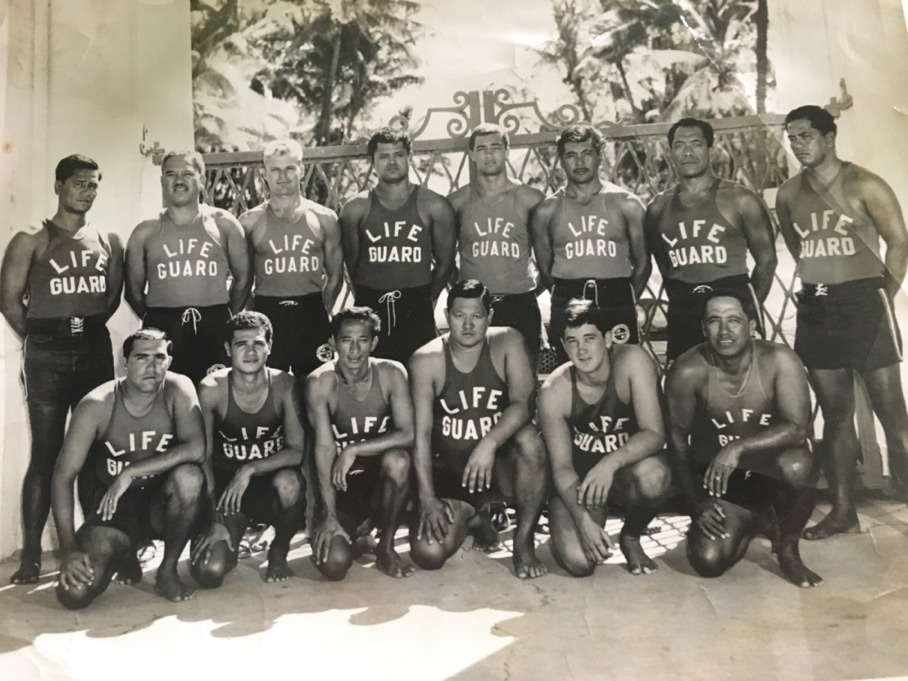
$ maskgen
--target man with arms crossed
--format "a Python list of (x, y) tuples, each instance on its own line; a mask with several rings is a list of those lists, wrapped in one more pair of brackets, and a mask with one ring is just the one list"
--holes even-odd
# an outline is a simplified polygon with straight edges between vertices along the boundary
[(302, 525), (305, 506), (304, 486), (301, 468), (304, 440), (297, 383), (288, 373), (267, 366), (273, 330), (269, 319), (260, 312), (244, 311), (232, 317), (227, 327), (228, 340), (225, 344), (232, 368), (217, 370), (205, 377), (199, 387), (199, 396), (206, 434), (205, 474), (210, 501), (216, 506), (210, 527), (192, 546), (192, 576), (205, 588), (219, 588), (225, 575), (236, 566), (240, 542), (250, 520), (266, 523), (275, 527), (275, 536), (268, 553), (267, 582), (285, 581), (295, 574), (287, 563), (290, 542)]
[(606, 320), (611, 326), (613, 343), (639, 342), (635, 297), (644, 289), (651, 267), (642, 227), (644, 209), (638, 198), (615, 185), (604, 186), (598, 176), (604, 139), (599, 130), (588, 124), (577, 124), (565, 128), (558, 137), (557, 148), (560, 163), (567, 177), (567, 184), (540, 204), (530, 220), (541, 275), (552, 295), (549, 337), (560, 364), (566, 361), (565, 350), (561, 343), (565, 320), (565, 309), (571, 298), (589, 299), (606, 312)]
[[(838, 158), (836, 148), (837, 126), (832, 116), (821, 107), (807, 105), (791, 111), (786, 118), (786, 129), (793, 151), (804, 170), (781, 186), (777, 196), (777, 213), (785, 242), (798, 264), (798, 272), (803, 288), (797, 295), (798, 304), (795, 349), (807, 367), (823, 416), (823, 452), (824, 468), (834, 496), (832, 509), (827, 517), (803, 533), (806, 539), (820, 539), (859, 528), (854, 499), (854, 478), (859, 446), (854, 426), (854, 375), (859, 374), (867, 387), (873, 410), (882, 424), (888, 448), (890, 468), (902, 495), (908, 494), (908, 418), (899, 369), (901, 344), (892, 304), (908, 268), (908, 233), (900, 206), (890, 186), (874, 173)], [(887, 245), (884, 258), (880, 252), (880, 239)]]
[(469, 531), (479, 546), (493, 547), (499, 540), (483, 512), (493, 494), (513, 491), (518, 516), (513, 545), (513, 559), (516, 576), (523, 579), (542, 576), (547, 570), (535, 555), (534, 531), (544, 501), (547, 476), (544, 447), (530, 420), (529, 406), (535, 386), (524, 343), (518, 331), (506, 327), (490, 329), (491, 295), (486, 287), (475, 279), (457, 282), (449, 291), (446, 314), (450, 332), (420, 348), (410, 361), (411, 389), (415, 412), (415, 443), (414, 454), (419, 507), (410, 524), (411, 558), (423, 569), (439, 569), (460, 547)]
[(453, 192), (448, 198), (455, 212), (459, 247), (459, 274), (461, 279), (476, 279), (483, 282), (493, 293), (494, 326), (510, 326), (521, 332), (528, 346), (532, 369), (536, 371), (540, 346), (541, 317), (537, 297), (537, 270), (531, 257), (533, 248), (528, 227), (530, 214), (545, 196), (541, 192), (511, 178), (507, 170), (509, 138), (506, 130), (499, 125), (483, 123), (472, 130), (469, 139), (469, 155), (475, 166), (475, 179), (468, 185)]
[[(710, 151), (714, 142), (714, 131), (709, 123), (693, 118), (683, 118), (672, 125), (668, 133), (670, 153), (680, 180), (678, 185), (657, 195), (647, 208), (645, 222), (648, 243), (661, 273), (669, 300), (667, 316), (668, 330), (667, 360), (671, 361), (704, 340), (701, 327), (703, 296), (715, 288), (734, 289), (754, 299), (760, 333), (762, 328), (760, 309), (770, 290), (777, 261), (772, 225), (766, 206), (754, 192), (738, 184), (716, 177), (711, 166)], [(754, 270), (748, 278), (746, 259), (748, 251), (754, 260)]]
[(263, 204), (244, 213), (239, 219), (245, 230), (252, 259), (255, 285), (253, 308), (267, 315), (275, 329), (268, 364), (273, 368), (292, 372), (301, 379), (322, 363), (318, 351), (328, 340), (330, 333), (329, 316), (339, 293), (343, 278), (343, 260), (340, 231), (336, 215), (333, 211), (303, 197), (301, 187), (303, 150), (297, 141), (281, 140), (267, 144), (262, 152), (269, 197)]
[(377, 342), (381, 321), (369, 307), (352, 307), (339, 312), (332, 320), (331, 344), (338, 358), (312, 373), (306, 382), (306, 409), (315, 432), (315, 456), (324, 516), (313, 537), (313, 560), (320, 571), (331, 580), (341, 580), (370, 537), (374, 518), (380, 529), (376, 566), (383, 572), (395, 578), (411, 576), (413, 567), (402, 563), (394, 547), (394, 536), (409, 493), (410, 449), (413, 443), (413, 410), (405, 368), (396, 361), (369, 357)]
[(676, 472), (692, 518), (687, 551), (690, 564), (703, 577), (721, 576), (744, 556), (752, 538), (764, 532), (770, 539), (784, 576), (798, 587), (821, 585), (822, 579), (803, 564), (798, 547), (801, 533), (813, 510), (816, 491), (808, 486), (812, 481), (813, 458), (805, 438), (810, 417), (809, 391), (804, 368), (794, 353), (785, 346), (752, 338), (757, 326), (750, 297), (737, 290), (720, 290), (711, 293), (705, 302), (703, 332), (707, 340), (679, 357), (668, 374), (666, 386), (670, 443)]
[(382, 329), (374, 355), (406, 363), (413, 351), (435, 337), (434, 304), (447, 282), (454, 262), (455, 238), (453, 211), (446, 199), (425, 187), (411, 184), (409, 177), (411, 142), (406, 132), (384, 128), (371, 135), (367, 148), (378, 180), (376, 187), (352, 198), (343, 206), (340, 216), (344, 257), (355, 295), (356, 306), (369, 306), (380, 316)]
[[(171, 361), (170, 344), (164, 333), (154, 328), (135, 332), (123, 342), (126, 377), (105, 383), (89, 393), (75, 409), (53, 477), (53, 511), (60, 544), (61, 562), (57, 596), (64, 608), (83, 609), (107, 588), (115, 572), (122, 583), (136, 583), (142, 576), (135, 549), (153, 536), (164, 537), (164, 557), (156, 575), (155, 590), (170, 601), (191, 599), (193, 591), (179, 580), (177, 562), (191, 535), (198, 531), (204, 505), (204, 476), (201, 466), (205, 451), (204, 430), (195, 388), (187, 377), (168, 372)], [(95, 499), (80, 530), (75, 533), (73, 513), (73, 481), (86, 465), (95, 479)]]
[(250, 261), (242, 228), (236, 219), (227, 211), (200, 204), (205, 163), (197, 152), (170, 152), (163, 157), (161, 181), (166, 207), (157, 217), (142, 222), (134, 229), (126, 247), (126, 299), (145, 327), (163, 329), (173, 341), (173, 362), (171, 370), (189, 376), (196, 385), (212, 367), (225, 362), (223, 330), (231, 314), (243, 308), (248, 294)]
[(604, 529), (609, 501), (621, 503), (626, 509), (626, 518), (618, 542), (631, 574), (648, 574), (659, 569), (640, 547), (640, 536), (665, 502), (671, 477), (666, 459), (660, 454), (665, 443), (658, 374), (651, 356), (639, 346), (613, 344), (610, 328), (591, 301), (573, 300), (567, 307), (563, 343), (570, 362), (557, 368), (544, 383), (540, 393), (538, 417), (551, 462), (556, 493), (549, 501), (553, 557), (572, 576), (590, 576), (597, 564), (609, 558), (614, 544)]
[[(38, 581), (41, 567), (41, 539), (50, 508), (52, 472), (63, 442), (67, 415), (87, 392), (114, 377), (111, 343), (106, 322), (119, 306), (123, 282), (123, 248), (116, 233), (102, 233), (85, 218), (94, 203), (101, 177), (97, 162), (78, 154), (62, 159), (56, 167), (54, 188), (59, 200), (56, 214), (39, 228), (16, 233), (7, 249), (0, 272), (0, 309), (15, 333), (23, 339), (24, 370), (23, 374), (32, 440), (30, 461), (23, 483), (21, 506), (24, 537), (19, 569), (10, 577), (13, 584), (30, 584)], [(82, 503), (91, 501), (85, 478), (79, 488)]]

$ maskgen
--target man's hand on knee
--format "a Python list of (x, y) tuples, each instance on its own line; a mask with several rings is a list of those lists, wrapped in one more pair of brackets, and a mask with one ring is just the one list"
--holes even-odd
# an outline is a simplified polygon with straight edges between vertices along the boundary
[(714, 502), (709, 502), (700, 508), (701, 509), (696, 519), (697, 526), (709, 540), (714, 540), (722, 538), (727, 538), (729, 535), (725, 525), (726, 515), (721, 504)]
[(94, 571), (91, 565), (88, 554), (80, 551), (74, 551), (67, 554), (62, 558), (60, 567), (59, 582), (60, 586), (65, 590), (72, 588), (86, 587), (90, 585), (94, 578)]

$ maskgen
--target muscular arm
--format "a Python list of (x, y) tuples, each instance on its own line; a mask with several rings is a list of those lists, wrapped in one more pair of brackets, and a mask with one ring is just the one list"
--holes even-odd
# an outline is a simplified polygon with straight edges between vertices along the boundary
[(553, 249), (550, 231), (556, 205), (554, 200), (546, 199), (538, 205), (530, 215), (529, 224), (529, 232), (534, 255), (539, 270), (541, 283), (549, 290), (553, 284), (552, 272), (553, 262)]
[(229, 267), (233, 278), (229, 290), (229, 304), (231, 313), (235, 314), (244, 308), (251, 290), (252, 282), (250, 259), (245, 232), (237, 219), (225, 211), (219, 211), (216, 215), (216, 221), (221, 233), (224, 237), (225, 249)]
[(23, 339), (26, 334), (26, 317), (27, 309), (23, 300), (27, 286), (32, 257), (35, 245), (33, 237), (21, 231), (14, 236), (9, 245), (0, 268), (0, 310), (14, 331)]
[(542, 434), (551, 464), (553, 479), (558, 494), (570, 514), (576, 526), (580, 527), (586, 510), (578, 501), (577, 489), (581, 481), (574, 467), (572, 457), (572, 436), (568, 421), (571, 402), (570, 383), (564, 373), (548, 378), (540, 391), (538, 416)]
[(119, 307), (123, 290), (124, 280), (124, 252), (122, 243), (118, 235), (110, 232), (108, 239), (111, 248), (109, 264), (106, 279), (106, 288), (105, 305), (107, 320), (115, 313)]
[(885, 264), (888, 273), (887, 290), (890, 299), (894, 298), (904, 280), (908, 266), (908, 234), (903, 213), (894, 193), (887, 183), (877, 176), (868, 173), (868, 177), (863, 180), (862, 195), (865, 208), (879, 231), (881, 238), (886, 243)]
[[(105, 412), (103, 400), (97, 400), (89, 395), (79, 403), (71, 419), (54, 471), (52, 482), (52, 510), (61, 552), (64, 556), (76, 549), (76, 543), (74, 519), (74, 481), (84, 466), (90, 449), (96, 438), (100, 421)], [(87, 515), (96, 509), (83, 509)]]
[(433, 403), (436, 396), (433, 377), (433, 365), (443, 360), (440, 355), (423, 354), (416, 352), (409, 362), (410, 385), (414, 410), (414, 466), (416, 477), (417, 491), (420, 503), (424, 505), (429, 501), (436, 499), (432, 470), (431, 436), (433, 423)]
[(125, 255), (125, 295), (127, 302), (141, 320), (146, 312), (145, 292), (147, 281), (145, 254), (145, 244), (150, 236), (152, 228), (158, 223), (154, 220), (141, 223), (135, 228), (127, 243)]
[(637, 197), (632, 195), (628, 195), (621, 202), (621, 213), (625, 222), (629, 241), (632, 270), (631, 279), (635, 294), (638, 298), (642, 294), (652, 271), (652, 266), (643, 227), (644, 213), (643, 205)]
[(314, 456), (319, 488), (325, 513), (325, 519), (336, 519), (336, 492), (332, 482), (332, 467), (338, 451), (333, 435), (328, 404), (329, 387), (320, 375), (311, 375), (306, 379), (305, 392), (305, 406), (309, 421), (314, 431)]
[(432, 300), (436, 301), (446, 286), (454, 265), (456, 244), (456, 235), (454, 211), (446, 199), (436, 194), (432, 194), (429, 208), (432, 237), (433, 265), (430, 285)]
[(671, 199), (663, 195), (657, 195), (646, 208), (643, 224), (644, 234), (650, 252), (655, 260), (664, 282), (669, 271), (669, 261), (659, 231), (659, 218), (664, 207), (664, 202)]
[[(504, 376), (508, 391), (509, 406), (502, 412), (499, 420), (481, 440), (479, 444), (488, 443), (497, 451), (501, 447), (522, 427), (530, 421), (529, 405), (535, 390), (535, 379), (522, 338), (517, 331), (510, 330), (499, 334), (491, 341), (501, 343), (500, 351), (504, 357)], [(494, 344), (492, 348), (493, 358), (496, 353)]]
[(688, 512), (692, 514), (696, 507), (706, 496), (699, 482), (695, 479), (690, 447), (688, 439), (691, 432), (697, 403), (699, 387), (705, 379), (698, 367), (686, 362), (682, 358), (675, 363), (669, 372), (666, 381), (666, 389), (669, 449), (673, 472), (678, 480), (688, 506)]
[(339, 217), (339, 221), (341, 232), (343, 257), (349, 278), (349, 284), (354, 294), (357, 276), (357, 265), (359, 261), (360, 245), (360, 224), (366, 215), (370, 204), (368, 198), (360, 197), (355, 197), (344, 204)]
[(790, 217), (790, 210), (789, 203), (791, 199), (788, 194), (788, 189), (791, 185), (786, 182), (780, 189), (777, 195), (776, 204), (776, 214), (784, 241), (789, 251), (796, 263), (800, 260), (801, 241), (794, 229), (792, 221)]
[(341, 233), (337, 215), (332, 211), (325, 209), (319, 215), (319, 220), (325, 232), (324, 251), (324, 267), (326, 275), (326, 281), (323, 290), (323, 300), (327, 312), (331, 314), (341, 289), (343, 280), (344, 262)]
[(213, 377), (205, 377), (199, 387), (198, 394), (205, 435), (205, 457), (203, 466), (209, 498), (213, 505), (218, 501), (214, 498), (215, 486), (213, 468), (214, 436), (215, 424), (220, 415), (218, 409), (220, 401), (219, 391)]
[(737, 211), (740, 216), (742, 230), (746, 240), (748, 249), (754, 260), (754, 268), (750, 278), (756, 295), (760, 303), (764, 302), (771, 288), (774, 274), (777, 264), (775, 241), (771, 219), (767, 208), (760, 198), (748, 190), (736, 189), (736, 201)]

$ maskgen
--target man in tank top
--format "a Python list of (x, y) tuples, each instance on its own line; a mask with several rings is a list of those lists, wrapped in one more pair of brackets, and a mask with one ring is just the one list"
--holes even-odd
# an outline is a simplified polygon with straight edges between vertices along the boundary
[(225, 363), (223, 331), (231, 313), (243, 309), (248, 294), (250, 261), (242, 228), (236, 218), (226, 211), (201, 204), (200, 199), (204, 178), (204, 162), (198, 152), (169, 152), (163, 157), (161, 181), (166, 208), (157, 217), (141, 222), (134, 230), (126, 245), (126, 299), (145, 327), (164, 329), (173, 343), (173, 362), (171, 370), (188, 376), (197, 384), (211, 368)]
[(381, 331), (374, 355), (406, 363), (414, 350), (435, 337), (434, 305), (448, 280), (454, 262), (455, 238), (453, 211), (446, 199), (425, 187), (412, 184), (409, 178), (411, 141), (406, 132), (383, 127), (373, 134), (368, 143), (368, 151), (377, 180), (375, 188), (356, 195), (343, 206), (340, 216), (345, 262), (355, 294), (355, 305), (371, 307), (381, 318)]
[(458, 238), (459, 272), (460, 279), (476, 279), (484, 283), (493, 294), (494, 326), (510, 326), (521, 332), (528, 346), (532, 368), (536, 371), (540, 346), (541, 319), (537, 296), (537, 274), (528, 224), (532, 212), (544, 197), (540, 191), (518, 182), (509, 176), (507, 169), (509, 141), (507, 131), (499, 125), (484, 123), (473, 129), (469, 137), (469, 156), (475, 167), (475, 174), (470, 184), (453, 192), (448, 198), (455, 212)]
[(242, 311), (231, 318), (227, 328), (226, 350), (232, 367), (215, 371), (204, 378), (199, 387), (199, 397), (206, 433), (205, 475), (212, 516), (209, 526), (192, 545), (192, 576), (205, 588), (219, 588), (225, 575), (237, 565), (240, 541), (251, 520), (274, 526), (275, 536), (268, 552), (268, 565), (264, 577), (267, 582), (285, 581), (294, 575), (287, 561), (291, 539), (302, 526), (305, 507), (304, 484), (301, 469), (304, 441), (299, 390), (293, 377), (285, 372), (267, 366), (273, 331), (270, 320), (260, 312)]
[[(772, 225), (766, 206), (754, 192), (739, 184), (718, 178), (712, 169), (710, 151), (714, 142), (714, 131), (709, 123), (693, 118), (683, 118), (672, 125), (668, 133), (669, 150), (680, 183), (657, 195), (648, 206), (645, 219), (647, 241), (661, 273), (669, 302), (667, 314), (668, 332), (667, 360), (672, 361), (688, 349), (703, 341), (701, 326), (703, 297), (716, 288), (732, 288), (752, 297), (758, 313), (758, 330), (763, 333), (761, 307), (770, 290), (777, 261)], [(754, 260), (754, 271), (748, 276), (746, 261), (748, 251)]]
[[(170, 345), (164, 333), (156, 329), (143, 329), (128, 336), (123, 345), (126, 374), (123, 379), (110, 381), (93, 390), (81, 401), (73, 414), (53, 477), (53, 511), (60, 544), (60, 573), (56, 597), (66, 609), (85, 608), (106, 589), (115, 573), (119, 583), (138, 583), (142, 575), (135, 549), (151, 538), (164, 537), (164, 556), (156, 575), (155, 590), (170, 601), (191, 599), (194, 591), (181, 582), (176, 569), (179, 557), (190, 537), (200, 529), (205, 503), (204, 474), (201, 467), (205, 454), (205, 435), (195, 388), (187, 377), (167, 371), (171, 362)], [(77, 533), (74, 526), (73, 481), (84, 467), (95, 477), (95, 499)]]
[(612, 343), (610, 326), (589, 300), (573, 300), (567, 307), (563, 343), (570, 362), (557, 368), (541, 387), (538, 415), (553, 474), (554, 489), (548, 502), (553, 557), (571, 576), (592, 576), (597, 564), (606, 561), (615, 545), (604, 529), (609, 503), (624, 506), (626, 517), (618, 542), (631, 574), (648, 574), (657, 570), (657, 564), (644, 554), (639, 538), (665, 502), (671, 477), (667, 461), (661, 453), (665, 440), (658, 375), (654, 361), (640, 346)]
[(541, 203), (530, 220), (540, 272), (552, 295), (549, 338), (560, 364), (568, 360), (561, 342), (565, 319), (565, 308), (570, 300), (576, 298), (592, 300), (596, 306), (604, 310), (616, 343), (639, 342), (635, 299), (646, 284), (651, 266), (642, 229), (643, 207), (638, 198), (613, 184), (603, 185), (599, 175), (604, 138), (601, 132), (587, 123), (568, 126), (560, 134), (556, 143), (559, 159), (568, 183)]
[(306, 384), (306, 409), (315, 434), (315, 460), (323, 505), (323, 519), (313, 535), (313, 560), (320, 571), (330, 580), (343, 579), (355, 558), (370, 547), (372, 528), (377, 525), (380, 532), (376, 565), (382, 572), (396, 578), (411, 576), (413, 567), (402, 562), (394, 547), (394, 538), (409, 492), (410, 452), (413, 442), (413, 411), (406, 371), (398, 361), (371, 358), (381, 327), (381, 321), (369, 307), (353, 307), (340, 311), (332, 320), (331, 348), (336, 351), (336, 360), (311, 373)]
[[(67, 416), (85, 394), (114, 376), (111, 344), (106, 322), (119, 306), (123, 281), (123, 248), (116, 233), (102, 233), (86, 219), (95, 199), (101, 177), (97, 162), (78, 154), (62, 159), (56, 167), (54, 188), (58, 198), (57, 212), (40, 227), (21, 231), (12, 238), (0, 269), (0, 309), (15, 333), (23, 339), (23, 380), (32, 439), (30, 459), (23, 483), (21, 503), (24, 538), (19, 567), (10, 578), (13, 584), (30, 584), (38, 581), (41, 565), (41, 538), (50, 508), (52, 471), (63, 441)], [(85, 478), (79, 486), (83, 504), (90, 501)]]
[(803, 564), (799, 552), (800, 535), (814, 508), (814, 460), (807, 441), (807, 428), (810, 418), (810, 398), (805, 369), (793, 351), (782, 345), (752, 338), (757, 326), (751, 298), (734, 289), (713, 291), (706, 299), (703, 326), (706, 341), (677, 358), (668, 375), (666, 386), (670, 446), (674, 468), (692, 520), (687, 541), (688, 560), (697, 573), (705, 577), (721, 576), (744, 556), (752, 538), (762, 533), (769, 537), (784, 577), (799, 587), (818, 586), (823, 580)]
[(245, 230), (249, 248), (253, 259), (254, 289), (253, 308), (269, 317), (274, 329), (269, 365), (273, 368), (291, 372), (301, 379), (331, 356), (326, 346), (330, 334), (329, 317), (341, 288), (344, 267), (339, 226), (335, 212), (304, 197), (301, 188), (303, 150), (297, 141), (287, 139), (270, 142), (262, 152), (269, 198), (262, 204), (242, 214), (239, 219)]
[(498, 536), (489, 521), (488, 504), (505, 496), (514, 498), (518, 516), (513, 543), (513, 560), (516, 576), (522, 579), (540, 577), (547, 569), (535, 555), (534, 533), (545, 496), (546, 474), (545, 449), (529, 418), (535, 383), (523, 339), (517, 331), (508, 327), (488, 329), (491, 321), (491, 294), (480, 281), (468, 280), (456, 283), (449, 291), (446, 314), (450, 331), (419, 349), (409, 363), (415, 418), (414, 460), (419, 506), (410, 523), (411, 558), (423, 569), (439, 569), (460, 547), (468, 532), (474, 536), (474, 547), (491, 549), (498, 547)]
[[(802, 289), (797, 295), (797, 319), (795, 349), (807, 367), (823, 416), (822, 456), (826, 475), (834, 495), (832, 510), (827, 517), (803, 533), (806, 539), (821, 539), (833, 534), (859, 529), (854, 500), (854, 476), (860, 449), (854, 426), (854, 375), (860, 375), (868, 390), (873, 410), (882, 425), (888, 449), (890, 471), (901, 495), (908, 498), (908, 417), (900, 375), (901, 343), (892, 303), (902, 284), (908, 265), (908, 232), (899, 202), (888, 184), (872, 172), (838, 158), (836, 147), (837, 127), (832, 115), (820, 107), (808, 105), (793, 110), (786, 116), (786, 129), (792, 150), (804, 170), (781, 186), (777, 196), (777, 213), (785, 242), (796, 261)], [(880, 254), (880, 239), (886, 244), (885, 257)]]

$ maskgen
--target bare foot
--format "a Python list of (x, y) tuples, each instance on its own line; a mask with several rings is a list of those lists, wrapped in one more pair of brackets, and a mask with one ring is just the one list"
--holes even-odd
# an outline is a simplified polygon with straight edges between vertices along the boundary
[(265, 577), (265, 581), (269, 583), (285, 581), (294, 576), (294, 571), (287, 565), (287, 551), (283, 551), (281, 555), (277, 555), (273, 543), (268, 555), (268, 566)]
[(520, 579), (532, 579), (540, 577), (547, 573), (547, 567), (535, 556), (535, 550), (531, 547), (520, 549), (515, 545), (512, 559), (515, 569), (516, 576)]
[(779, 552), (778, 557), (781, 570), (788, 580), (799, 587), (805, 588), (818, 586), (823, 583), (823, 579), (804, 565), (800, 556), (796, 545), (790, 548), (783, 547)]
[(395, 578), (405, 578), (411, 576), (414, 572), (413, 566), (404, 563), (396, 552), (393, 547), (388, 550), (379, 550), (377, 553), (376, 566), (379, 570), (388, 575)]
[(40, 559), (31, 559), (23, 557), (20, 562), (20, 567), (11, 575), (10, 580), (11, 584), (19, 585), (34, 584), (38, 582), (41, 569), (41, 563)]
[(646, 555), (641, 546), (639, 537), (633, 537), (623, 534), (619, 534), (619, 545), (627, 563), (627, 569), (632, 575), (651, 574), (658, 570), (658, 565)]
[(181, 582), (175, 570), (173, 573), (162, 573), (159, 569), (155, 582), (155, 591), (160, 595), (172, 602), (179, 602), (188, 600), (192, 598), (194, 594), (194, 590)]
[(477, 511), (477, 513), (468, 521), (468, 531), (473, 538), (473, 542), (472, 546), (473, 550), (479, 550), (488, 553), (498, 551), (502, 546), (498, 530), (495, 528), (488, 509)]
[(827, 538), (835, 534), (842, 533), (854, 533), (860, 531), (860, 526), (855, 510), (842, 516), (832, 514), (832, 512), (812, 527), (804, 529), (802, 533), (803, 538), (809, 540), (819, 540)]
[(137, 550), (137, 559), (140, 565), (144, 566), (154, 560), (157, 553), (156, 547), (153, 541), (149, 540), (145, 543)]
[(130, 550), (127, 551), (123, 558), (117, 565), (112, 581), (121, 584), (130, 585), (138, 583), (142, 578), (143, 574), (141, 564), (141, 558)]

